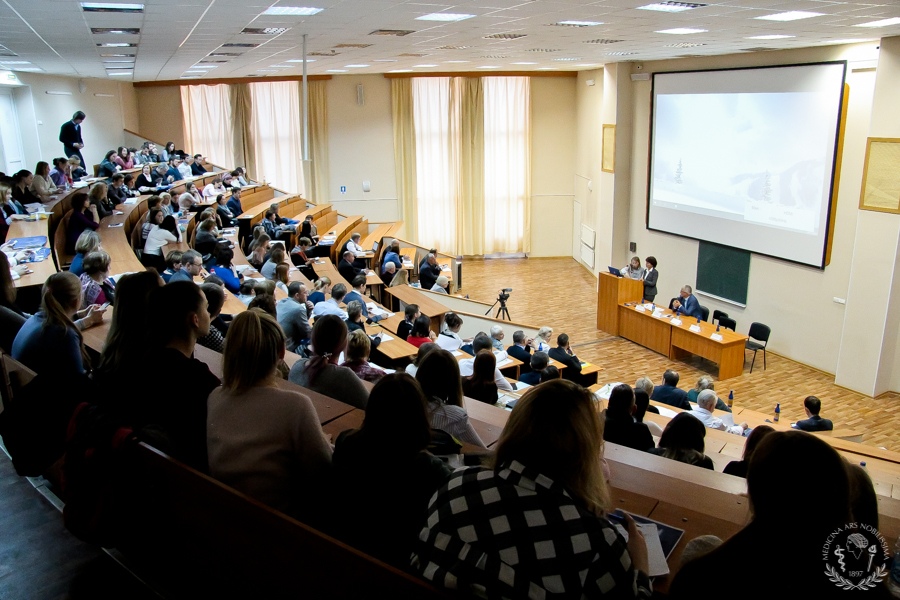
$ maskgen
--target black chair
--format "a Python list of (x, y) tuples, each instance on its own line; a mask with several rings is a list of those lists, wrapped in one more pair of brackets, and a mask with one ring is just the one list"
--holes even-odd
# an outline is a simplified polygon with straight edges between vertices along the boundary
[(720, 319), (725, 318), (727, 319), (729, 316), (728, 314), (722, 311), (718, 310), (714, 310), (713, 313), (712, 318), (712, 322), (720, 322)]
[(7, 353), (11, 353), (11, 349), (14, 339), (27, 319), (12, 310), (4, 306), (0, 306), (0, 349)]
[(764, 354), (764, 371), (766, 368), (766, 348), (770, 335), (771, 331), (770, 327), (761, 323), (755, 322), (751, 324), (748, 334), (750, 339), (746, 342), (745, 349), (753, 350), (754, 354), (750, 372), (751, 374), (755, 361), (757, 351), (762, 350)]
[(722, 317), (718, 319), (718, 325), (723, 328), (729, 329), (736, 332), (736, 321), (727, 317)]
[(710, 310), (706, 307), (700, 305), (701, 315), (701, 320), (704, 321), (709, 321)]

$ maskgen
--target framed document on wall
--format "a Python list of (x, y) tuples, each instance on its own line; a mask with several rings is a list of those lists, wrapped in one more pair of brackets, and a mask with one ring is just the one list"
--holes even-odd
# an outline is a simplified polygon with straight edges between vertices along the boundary
[(615, 140), (615, 124), (604, 124), (602, 127), (602, 150), (601, 169), (605, 172), (614, 172)]
[(900, 214), (900, 138), (868, 138), (859, 209)]

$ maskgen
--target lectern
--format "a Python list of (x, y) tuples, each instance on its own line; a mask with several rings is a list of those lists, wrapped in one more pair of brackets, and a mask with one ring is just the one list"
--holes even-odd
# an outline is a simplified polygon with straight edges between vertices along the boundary
[(643, 281), (621, 277), (617, 277), (607, 272), (600, 272), (598, 280), (597, 309), (597, 328), (605, 331), (614, 335), (619, 335), (618, 329), (618, 306), (623, 303), (630, 302), (641, 302), (643, 295)]

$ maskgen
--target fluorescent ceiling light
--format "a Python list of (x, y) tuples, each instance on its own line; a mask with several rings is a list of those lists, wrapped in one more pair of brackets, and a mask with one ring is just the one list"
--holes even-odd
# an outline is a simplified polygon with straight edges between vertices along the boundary
[(773, 40), (791, 38), (796, 37), (792, 35), (776, 34), (771, 35), (763, 35), (746, 37), (745, 39), (766, 40)]
[(449, 13), (433, 13), (421, 16), (416, 18), (416, 20), (447, 22), (455, 22), (475, 17), (476, 15), (471, 14)]
[(267, 9), (260, 15), (273, 16), (310, 16), (315, 15), (323, 11), (325, 9), (313, 7), (299, 7), (285, 6), (279, 7), (275, 6)]
[(91, 33), (100, 35), (105, 34), (117, 34), (140, 35), (140, 28), (107, 28), (91, 27)]
[(575, 58), (566, 57), (562, 58), (555, 58), (551, 60), (555, 61), (568, 62), (572, 62), (581, 60), (583, 59), (579, 57)]
[(664, 2), (649, 4), (644, 6), (636, 7), (636, 9), (673, 13), (681, 12), (706, 6), (706, 4), (702, 4), (679, 2), (670, 1), (672, 2)]
[(594, 67), (599, 66), (596, 64), (579, 64), (574, 66), (578, 67)]
[(93, 95), (96, 97), (103, 97), (108, 98), (115, 97), (115, 95), (114, 94), (104, 93), (94, 93)]
[(31, 64), (30, 61), (10, 61), (2, 60), (0, 63), (4, 64), (5, 65), (20, 65)]
[(98, 43), (97, 46), (100, 47), (136, 47), (136, 44), (132, 43)]
[(45, 94), (50, 95), (71, 96), (72, 92), (67, 91), (47, 90), (46, 89)]
[(243, 29), (240, 33), (242, 34), (263, 35), (279, 35), (285, 33), (290, 28), (278, 27), (250, 28), (248, 27)]
[(122, 71), (118, 72), (108, 72), (109, 77), (110, 76), (129, 76), (133, 75), (133, 71)]
[(418, 65), (414, 65), (413, 68), (429, 68), (436, 67), (439, 65), (433, 64), (420, 64)]
[(481, 69), (496, 69), (500, 67), (498, 66), (479, 66), (476, 68)]
[[(463, 60), (451, 60), (447, 61), (443, 61), (447, 64), (461, 64), (468, 63), (471, 61)], [(425, 65), (423, 66), (427, 66), (429, 65)]]
[(207, 70), (217, 68), (216, 66), (202, 65), (195, 65), (190, 68), (192, 70)]
[(539, 63), (534, 62), (514, 62), (510, 64), (517, 65), (535, 65)]
[(132, 54), (114, 53), (101, 53), (100, 56), (103, 57), (129, 57), (133, 58), (136, 56)]
[(656, 31), (656, 33), (672, 34), (676, 35), (695, 34), (704, 33), (709, 31), (705, 29), (689, 28), (673, 28), (669, 29)]
[(587, 27), (600, 25), (604, 24), (603, 22), (583, 21), (571, 20), (566, 21), (561, 21), (555, 24), (557, 25), (578, 27)]
[(306, 59), (305, 61), (302, 59), (290, 59), (285, 61), (285, 62), (290, 63), (301, 63), (305, 62), (307, 63), (316, 62), (316, 60), (314, 59)]
[(185, 71), (185, 73), (183, 74), (190, 75), (200, 75), (207, 74), (207, 72), (205, 71), (196, 71), (190, 70), (192, 71)]
[(125, 63), (132, 64), (135, 62), (133, 58), (132, 59), (118, 60), (104, 60), (103, 62), (104, 64), (108, 64)]
[(410, 69), (396, 69), (398, 70), (392, 70), (388, 72), (390, 73), (409, 73), (414, 72)]
[(11, 70), (29, 72), (38, 72), (42, 71), (42, 69), (35, 67), (15, 67)]
[(798, 20), (820, 16), (823, 16), (823, 13), (804, 11), (788, 11), (764, 16), (754, 17), (759, 20), (767, 20), (784, 22)]
[(344, 73), (349, 72), (345, 69), (328, 69), (327, 72), (332, 73)]
[(885, 27), (893, 25), (900, 24), (900, 17), (891, 18), (854, 25), (857, 27), (878, 28), (881, 27)]
[(350, 65), (345, 65), (345, 68), (363, 68), (370, 67), (370, 65), (366, 64), (348, 64)]
[(110, 3), (82, 2), (80, 5), (84, 11), (93, 12), (143, 12), (144, 8), (144, 4)]
[(271, 65), (272, 68), (295, 68), (295, 66), (293, 65), (281, 64), (277, 64), (275, 65)]

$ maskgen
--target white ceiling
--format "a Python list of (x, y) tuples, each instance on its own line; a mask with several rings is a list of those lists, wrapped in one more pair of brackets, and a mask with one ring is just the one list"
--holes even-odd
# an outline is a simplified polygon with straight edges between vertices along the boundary
[[(124, 58), (101, 58), (101, 54), (135, 54), (134, 74), (110, 78), (128, 81), (179, 79), (201, 60), (223, 60), (199, 78), (286, 75), (299, 75), (303, 65), (284, 61), (302, 59), (302, 34), (308, 34), (309, 53), (331, 53), (335, 56), (310, 56), (309, 74), (323, 74), (333, 70), (379, 74), (400, 68), (416, 71), (471, 71), (485, 67), (525, 71), (538, 69), (579, 70), (609, 62), (655, 60), (691, 55), (720, 55), (750, 50), (795, 48), (900, 35), (900, 24), (879, 28), (858, 27), (864, 23), (900, 16), (900, 1), (760, 0), (707, 1), (706, 6), (675, 14), (635, 9), (653, 0), (461, 0), (457, 2), (381, 0), (281, 0), (276, 6), (315, 6), (325, 10), (310, 17), (260, 16), (273, 3), (259, 0), (146, 0), (143, 14), (84, 13), (77, 0), (0, 0), (0, 55), (8, 50), (17, 56), (0, 56), (0, 69), (37, 68), (41, 72), (81, 77), (111, 77), (106, 67), (129, 66), (125, 63), (103, 63)], [(755, 17), (796, 10), (816, 12), (823, 16), (788, 22), (760, 20)], [(433, 12), (468, 13), (476, 17), (453, 23), (422, 21), (415, 18)], [(140, 27), (140, 35), (91, 34), (90, 27)], [(290, 29), (278, 36), (241, 34), (244, 27), (286, 27)], [(656, 31), (678, 27), (706, 28), (706, 33), (673, 36)], [(414, 30), (403, 38), (371, 35), (377, 29)], [(553, 25), (562, 20), (600, 21), (602, 25), (579, 27)], [(99, 48), (98, 42), (136, 42), (135, 48)], [(754, 36), (776, 34), (796, 36), (777, 40), (746, 39)], [(484, 39), (493, 34), (525, 35), (515, 40)], [(257, 43), (255, 48), (220, 48), (226, 43)], [(207, 57), (214, 52), (237, 52), (237, 57)], [(364, 48), (338, 48), (342, 44), (372, 44)], [(3, 61), (27, 61), (31, 64), (15, 65)], [(678, 44), (700, 44), (692, 47), (674, 47)]]

